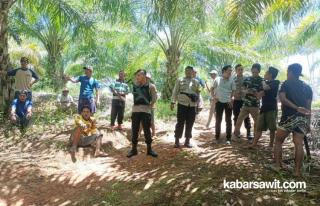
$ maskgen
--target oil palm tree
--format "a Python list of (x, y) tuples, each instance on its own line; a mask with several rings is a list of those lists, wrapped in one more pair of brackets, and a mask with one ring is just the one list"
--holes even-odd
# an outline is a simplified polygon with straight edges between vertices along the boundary
[(78, 37), (85, 37), (90, 32), (92, 27), (86, 16), (82, 14), (81, 10), (76, 9), (72, 4), (67, 1), (61, 0), (57, 1), (53, 1), (45, 2), (45, 4), (38, 7), (36, 6), (27, 6), (23, 7), (19, 6), (15, 6), (12, 21), (14, 25), (19, 33), (28, 37), (33, 38), (39, 41), (47, 51), (47, 73), (52, 82), (52, 86), (56, 89), (63, 87), (63, 75), (64, 71), (62, 61), (63, 49)]
[[(74, 8), (70, 3), (70, 1), (58, 0), (1, 0), (0, 27), (0, 69), (7, 71), (10, 67), (10, 62), (8, 50), (8, 36), (11, 30), (16, 34), (19, 33), (39, 40), (47, 51), (48, 55), (48, 60), (50, 68), (49, 71), (50, 76), (54, 78), (53, 82), (56, 89), (61, 83), (62, 72), (61, 65), (61, 53), (66, 44), (67, 44), (75, 37), (88, 31), (83, 29), (88, 27), (88, 25), (80, 11)], [(1, 77), (0, 88), (0, 106), (4, 106), (8, 104), (13, 93), (12, 90), (12, 79), (5, 77)], [(11, 17), (9, 22), (9, 16)]]
[(165, 83), (161, 94), (163, 99), (170, 99), (175, 82), (178, 76), (178, 71), (180, 64), (182, 51), (189, 39), (203, 28), (206, 15), (206, 9), (210, 1), (198, 0), (164, 0), (160, 1), (156, 0), (124, 0), (116, 1), (112, 0), (110, 1), (100, 1), (101, 5), (100, 6), (107, 16), (112, 17), (112, 20), (117, 20), (116, 18), (126, 21), (130, 18), (132, 22), (139, 20), (144, 22), (145, 26), (145, 31), (155, 40), (162, 50), (166, 58), (166, 70)]

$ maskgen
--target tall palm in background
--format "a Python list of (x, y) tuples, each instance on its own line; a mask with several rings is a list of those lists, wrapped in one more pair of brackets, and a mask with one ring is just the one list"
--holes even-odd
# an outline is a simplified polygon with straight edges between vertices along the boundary
[(68, 2), (68, 1), (59, 0), (57, 1), (53, 1), (45, 2), (41, 5), (19, 4), (13, 7), (12, 22), (12, 26), (15, 27), (16, 31), (22, 35), (35, 39), (41, 43), (47, 52), (47, 73), (53, 88), (57, 90), (63, 86), (63, 78), (64, 70), (62, 62), (63, 58), (63, 51), (67, 45), (69, 45), (76, 38), (86, 38), (91, 31), (92, 33), (92, 27), (89, 21), (80, 9)]
[(145, 0), (125, 0), (115, 1), (101, 1), (101, 9), (110, 17), (114, 20), (117, 18), (127, 21), (139, 20), (145, 22), (145, 29), (160, 47), (165, 55), (166, 59), (166, 71), (165, 82), (162, 91), (162, 99), (170, 99), (175, 82), (178, 76), (178, 71), (181, 59), (181, 54), (183, 48), (191, 37), (200, 31), (204, 24), (206, 15), (206, 9), (209, 1), (195, 0), (162, 0), (164, 1), (153, 0), (149, 1)]
[[(0, 27), (0, 65), (1, 69), (7, 71), (10, 67), (10, 63), (8, 51), (8, 36), (11, 32), (16, 36), (17, 32), (26, 36), (34, 38), (41, 42), (48, 53), (48, 70), (55, 88), (61, 87), (62, 77), (63, 72), (61, 65), (61, 53), (66, 44), (70, 43), (74, 37), (87, 31), (88, 25), (82, 14), (66, 1), (60, 0), (1, 0)], [(7, 106), (13, 93), (12, 86), (12, 80), (6, 77), (2, 77), (0, 87), (0, 107)], [(12, 14), (10, 19), (9, 23), (9, 15)]]
[[(8, 22), (8, 18), (10, 9), (15, 2), (14, 0), (1, 0), (0, 5), (1, 12), (0, 13), (0, 69), (6, 71), (7, 71), (10, 65), (10, 62), (8, 50), (8, 37), (9, 33)], [(10, 94), (12, 86), (12, 82), (13, 81), (8, 78), (4, 77), (0, 77), (0, 107), (2, 107), (6, 105), (8, 105), (11, 94)]]
[[(147, 68), (161, 67), (157, 72), (162, 82), (162, 96), (165, 100), (170, 98), (172, 89), (182, 65), (191, 64), (209, 69), (231, 63), (240, 62), (248, 65), (255, 61), (275, 64), (285, 57), (296, 53), (309, 51), (310, 55), (318, 48), (319, 42), (319, 0), (230, 0), (226, 1), (200, 0), (90, 0), (83, 1), (67, 0), (51, 0), (23, 1), (2, 0), (1, 4), (2, 12), (0, 16), (1, 29), (0, 42), (0, 67), (5, 70), (9, 69), (8, 42), (8, 33), (17, 34), (39, 41), (48, 52), (48, 64), (44, 66), (53, 82), (59, 82), (63, 72), (62, 65), (72, 65), (69, 63), (75, 60), (78, 68), (80, 63), (87, 62), (91, 63), (98, 67), (100, 75), (108, 75), (120, 69), (128, 69), (129, 73), (138, 67)], [(9, 89), (10, 81), (2, 79), (0, 89), (2, 99), (8, 99)], [(95, 29), (90, 38), (81, 38), (87, 31), (93, 32), (88, 24), (87, 17), (94, 20)], [(9, 10), (12, 17), (8, 28), (8, 20)], [(311, 68), (316, 68), (316, 64)], [(165, 60), (164, 64), (160, 63)]]

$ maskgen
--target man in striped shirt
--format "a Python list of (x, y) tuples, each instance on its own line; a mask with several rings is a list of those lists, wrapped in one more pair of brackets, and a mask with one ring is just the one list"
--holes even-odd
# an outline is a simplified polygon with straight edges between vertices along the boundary
[(125, 104), (126, 96), (129, 92), (129, 88), (127, 84), (126, 82), (125, 84), (125, 72), (121, 70), (118, 75), (119, 78), (113, 83), (110, 87), (113, 93), (112, 103), (111, 114), (111, 129), (114, 130), (115, 128), (115, 122), (117, 118), (118, 125), (117, 129), (122, 130), (122, 125), (124, 116), (125, 108)]

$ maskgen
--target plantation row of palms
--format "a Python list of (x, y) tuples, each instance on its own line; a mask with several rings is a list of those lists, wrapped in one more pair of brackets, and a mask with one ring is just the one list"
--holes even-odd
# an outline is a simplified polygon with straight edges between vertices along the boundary
[[(278, 65), (283, 58), (299, 53), (310, 57), (317, 51), (320, 45), (320, 37), (318, 33), (320, 25), (320, 0), (314, 0), (153, 0), (1, 0), (0, 27), (0, 67), (4, 70), (10, 69), (21, 55), (27, 55), (42, 75), (45, 85), (58, 90), (63, 84), (63, 73), (74, 74), (80, 74), (82, 64), (92, 64), (96, 69), (95, 74), (97, 78), (115, 74), (120, 69), (125, 69), (130, 77), (137, 68), (144, 68), (150, 70), (159, 85), (164, 99), (169, 99), (175, 82), (184, 65), (190, 64), (200, 68), (205, 72), (213, 68), (221, 68), (222, 65), (240, 62), (244, 65), (249, 65), (256, 61), (266, 65)], [(9, 100), (12, 84), (11, 79), (3, 78), (0, 85), (1, 104), (5, 105)], [(312, 75), (319, 65), (320, 60), (314, 59), (310, 64), (310, 74)]]

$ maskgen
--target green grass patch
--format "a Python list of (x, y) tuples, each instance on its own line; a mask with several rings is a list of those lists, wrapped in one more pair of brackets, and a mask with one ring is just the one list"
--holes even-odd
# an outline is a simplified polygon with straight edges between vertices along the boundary
[(320, 109), (320, 100), (316, 100), (318, 101), (313, 101), (312, 104), (312, 108), (315, 109)]
[(171, 111), (170, 106), (170, 101), (158, 100), (156, 104), (156, 106), (155, 115), (156, 119), (166, 120), (170, 120), (176, 116), (176, 105), (175, 108), (173, 111)]

